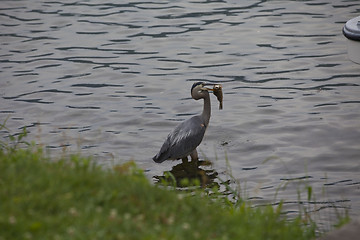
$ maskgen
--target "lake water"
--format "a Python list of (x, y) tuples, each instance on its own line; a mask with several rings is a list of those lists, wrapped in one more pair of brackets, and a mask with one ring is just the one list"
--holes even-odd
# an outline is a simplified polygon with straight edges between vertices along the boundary
[[(190, 99), (190, 88), (194, 82), (203, 81), (223, 84), (224, 108), (220, 112), (216, 98), (212, 96), (212, 117), (203, 142), (199, 147), (200, 159), (208, 158), (212, 163), (209, 169), (223, 179), (228, 179), (230, 164), (233, 177), (242, 187), (241, 191), (256, 204), (284, 201), (285, 209), (289, 215), (298, 211), (299, 202), (308, 210), (317, 212), (316, 221), (326, 226), (335, 218), (334, 208), (348, 211), (352, 217), (360, 216), (360, 66), (350, 61), (347, 56), (346, 41), (341, 30), (346, 21), (360, 14), (360, 2), (356, 0), (273, 1), (233, 0), (157, 1), (118, 3), (122, 1), (52, 1), (0, 1), (0, 121), (10, 116), (6, 126), (15, 134), (26, 125), (31, 139), (43, 144), (53, 153), (65, 151), (80, 151), (85, 155), (94, 155), (101, 165), (117, 164), (133, 159), (151, 177), (161, 175), (180, 162), (154, 163), (151, 158), (157, 153), (168, 133), (181, 121), (201, 112), (203, 102)], [(315, 197), (308, 201), (305, 182), (312, 186)], [(300, 200), (297, 191), (303, 192)]]

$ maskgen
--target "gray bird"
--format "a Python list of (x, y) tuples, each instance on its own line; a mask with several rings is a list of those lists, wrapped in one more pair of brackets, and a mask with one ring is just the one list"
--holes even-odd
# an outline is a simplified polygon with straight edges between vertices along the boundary
[(196, 149), (200, 144), (203, 138), (210, 119), (211, 111), (210, 97), (208, 91), (214, 91), (214, 89), (205, 87), (206, 84), (202, 82), (194, 83), (191, 89), (191, 95), (194, 100), (204, 99), (204, 104), (203, 111), (201, 115), (194, 116), (178, 125), (172, 132), (170, 132), (157, 155), (153, 157), (153, 160), (158, 163), (160, 163), (166, 160), (174, 160), (181, 159), (185, 162), (187, 162), (187, 158), (190, 154), (192, 160), (198, 160), (198, 154)]

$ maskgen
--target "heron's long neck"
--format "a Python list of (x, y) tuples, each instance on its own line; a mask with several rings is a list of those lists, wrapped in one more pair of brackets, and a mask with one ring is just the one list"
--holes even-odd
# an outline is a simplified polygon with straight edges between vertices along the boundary
[(211, 114), (211, 106), (210, 101), (210, 97), (207, 93), (207, 95), (205, 95), (204, 100), (204, 105), (203, 109), (202, 116), (205, 122), (205, 125), (208, 126)]

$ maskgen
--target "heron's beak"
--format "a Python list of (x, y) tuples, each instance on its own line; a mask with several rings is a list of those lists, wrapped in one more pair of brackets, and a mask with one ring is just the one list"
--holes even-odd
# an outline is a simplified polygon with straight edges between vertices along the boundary
[(201, 90), (214, 91), (214, 89), (213, 88), (203, 87), (202, 86)]
[[(214, 91), (214, 87), (213, 89), (214, 84), (208, 83), (204, 83), (202, 88), (201, 89), (201, 90)], [(212, 88), (204, 87), (206, 86), (212, 86)]]

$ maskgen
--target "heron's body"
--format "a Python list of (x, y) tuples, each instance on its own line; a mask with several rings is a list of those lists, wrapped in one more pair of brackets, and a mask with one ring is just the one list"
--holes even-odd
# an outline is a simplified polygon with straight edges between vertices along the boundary
[(167, 137), (159, 152), (153, 159), (155, 162), (160, 163), (166, 160), (170, 160), (185, 159), (190, 155), (193, 160), (197, 160), (198, 157), (196, 149), (200, 144), (203, 138), (210, 119), (211, 111), (210, 98), (209, 94), (207, 90), (212, 90), (204, 88), (204, 84), (199, 82), (194, 84), (191, 91), (191, 94), (194, 100), (204, 99), (204, 106), (202, 114), (193, 117), (183, 122), (176, 127)]

